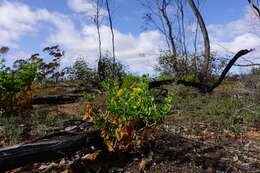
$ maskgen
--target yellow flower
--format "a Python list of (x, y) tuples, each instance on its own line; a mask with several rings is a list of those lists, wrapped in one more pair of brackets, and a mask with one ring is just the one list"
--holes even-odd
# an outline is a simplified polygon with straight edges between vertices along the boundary
[(133, 88), (133, 92), (138, 93), (142, 92), (142, 89), (140, 88)]
[(123, 94), (123, 90), (121, 88), (120, 90), (118, 90), (117, 94), (115, 95), (119, 97)]
[(139, 98), (136, 103), (139, 105), (140, 103), (141, 105), (142, 100), (143, 99)]

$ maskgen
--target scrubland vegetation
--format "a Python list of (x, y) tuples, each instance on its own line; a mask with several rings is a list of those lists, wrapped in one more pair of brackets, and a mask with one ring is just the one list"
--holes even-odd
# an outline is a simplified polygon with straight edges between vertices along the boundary
[[(221, 155), (219, 159), (225, 158), (233, 169), (242, 170), (245, 163), (252, 170), (259, 168), (259, 150), (260, 140), (259, 135), (260, 113), (260, 94), (259, 81), (260, 77), (259, 68), (253, 68), (250, 73), (226, 77), (222, 84), (211, 93), (203, 93), (197, 87), (183, 85), (176, 82), (161, 85), (151, 89), (150, 82), (169, 80), (173, 76), (162, 75), (152, 80), (148, 75), (137, 76), (127, 72), (125, 67), (119, 62), (113, 63), (111, 58), (102, 58), (103, 68), (99, 71), (89, 65), (86, 61), (79, 59), (70, 67), (59, 69), (60, 65), (58, 59), (62, 57), (62, 52), (58, 46), (44, 48), (53, 58), (52, 62), (45, 63), (38, 53), (27, 60), (17, 60), (12, 67), (6, 67), (4, 61), (1, 64), (0, 82), (1, 96), (1, 119), (0, 133), (1, 145), (5, 147), (24, 142), (31, 142), (45, 136), (59, 132), (63, 130), (67, 131), (77, 123), (86, 121), (91, 122), (100, 133), (105, 145), (104, 149), (111, 153), (126, 152), (142, 153), (139, 159), (153, 163), (149, 170), (160, 169), (164, 171), (169, 165), (174, 170), (181, 170), (200, 171), (212, 168), (218, 170), (229, 169), (225, 162), (221, 167), (217, 161), (205, 166), (195, 159), (209, 159), (202, 156), (193, 156), (197, 151), (184, 152), (181, 154), (187, 155), (191, 154), (190, 159), (186, 158), (184, 164), (177, 164), (173, 166), (170, 160), (166, 161), (168, 156), (162, 153), (162, 145), (173, 154), (178, 151), (171, 151), (171, 147), (175, 147), (183, 142), (184, 149), (188, 145), (194, 145), (196, 151), (196, 145), (220, 147), (210, 154), (217, 155), (218, 150), (225, 150), (225, 154)], [(199, 82), (195, 75), (187, 74), (180, 79), (190, 82)], [(131, 157), (139, 157), (130, 153), (126, 162), (138, 162)], [(97, 171), (98, 167), (90, 168), (86, 165), (81, 165), (81, 169)], [(125, 165), (125, 170), (134, 170), (139, 168), (132, 165)], [(107, 156), (98, 152), (103, 157), (110, 157), (116, 160), (116, 154)], [(171, 142), (174, 138), (176, 143), (167, 144), (160, 144), (160, 142)], [(53, 102), (52, 97), (65, 96)], [(200, 151), (200, 155), (207, 155), (209, 151)], [(214, 76), (210, 82), (219, 80), (218, 76)], [(235, 159), (233, 158), (248, 155), (247, 158)], [(181, 137), (187, 141), (179, 141)], [(77, 99), (70, 99), (75, 95)], [(166, 133), (172, 137), (165, 137)], [(176, 159), (181, 159), (179, 154)], [(109, 167), (109, 162), (104, 167)], [(116, 164), (111, 160), (111, 165)], [(160, 166), (163, 162), (165, 166)]]
[[(96, 65), (90, 64), (84, 59), (77, 59), (70, 67), (61, 68), (61, 62), (65, 52), (59, 45), (43, 48), (44, 56), (37, 53), (26, 59), (17, 59), (11, 67), (7, 65), (3, 55), (9, 51), (9, 47), (1, 47), (0, 53), (0, 171), (21, 172), (107, 172), (221, 172), (229, 173), (234, 172), (260, 172), (260, 71), (259, 64), (251, 64), (251, 70), (244, 74), (230, 74), (230, 70), (236, 63), (239, 58), (254, 51), (254, 48), (240, 50), (228, 60), (211, 51), (207, 29), (199, 10), (193, 0), (188, 0), (187, 3), (197, 22), (196, 34), (194, 42), (187, 45), (184, 17), (184, 1), (176, 1), (176, 21), (171, 18), (168, 12), (170, 1), (158, 1), (154, 5), (145, 0), (142, 5), (149, 10), (154, 9), (160, 13), (156, 14), (150, 12), (145, 13), (146, 22), (155, 25), (165, 38), (168, 48), (158, 55), (158, 63), (154, 70), (158, 72), (158, 77), (152, 77), (147, 74), (137, 76), (118, 60), (116, 54), (112, 20), (108, 1), (104, 1), (108, 15), (108, 21), (111, 31), (112, 56), (102, 54), (101, 44), (99, 7), (103, 7), (100, 0), (96, 2), (97, 14), (92, 18), (97, 27), (99, 55)], [(198, 51), (197, 33), (200, 28), (204, 51)], [(252, 9), (257, 13), (259, 8), (252, 1), (248, 1)], [(42, 160), (35, 162), (37, 152), (41, 152), (40, 156)], [(157, 26), (154, 17), (159, 17), (160, 22)], [(174, 24), (178, 25), (176, 33), (173, 29)], [(194, 52), (189, 48), (194, 44)], [(23, 159), (27, 162), (18, 162)], [(14, 163), (15, 158), (19, 164)], [(87, 143), (91, 146), (82, 145)]]

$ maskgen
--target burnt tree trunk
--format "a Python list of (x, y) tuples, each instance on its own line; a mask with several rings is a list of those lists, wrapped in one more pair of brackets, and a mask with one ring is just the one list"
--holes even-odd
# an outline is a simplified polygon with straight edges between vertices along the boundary
[(38, 162), (50, 161), (62, 158), (71, 155), (80, 150), (84, 148), (88, 151), (90, 151), (91, 146), (99, 146), (103, 145), (103, 141), (100, 136), (98, 131), (97, 131), (92, 128), (92, 130), (82, 133), (72, 133), (66, 136), (56, 136), (55, 139), (42, 140), (41, 142), (29, 143), (21, 144), (10, 147), (2, 148), (0, 150), (0, 172), (2, 172), (23, 166), (27, 164)]

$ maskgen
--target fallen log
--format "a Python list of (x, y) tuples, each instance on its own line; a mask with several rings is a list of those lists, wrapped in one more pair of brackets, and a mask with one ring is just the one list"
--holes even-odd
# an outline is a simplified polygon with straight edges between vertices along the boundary
[(90, 151), (92, 146), (97, 147), (103, 145), (103, 141), (100, 137), (99, 132), (93, 128), (90, 128), (90, 130), (86, 132), (76, 133), (67, 133), (70, 135), (60, 136), (56, 136), (55, 139), (48, 139), (44, 141), (42, 137), (40, 142), (30, 143), (21, 144), (10, 147), (2, 148), (0, 150), (0, 172), (3, 172), (9, 170), (26, 165), (32, 163), (51, 161), (59, 159), (65, 157), (69, 156), (80, 150), (84, 148), (84, 151)]
[(55, 104), (53, 105), (58, 104), (65, 104), (72, 103), (76, 102), (79, 98), (83, 97), (82, 93), (81, 95), (50, 95), (42, 97), (36, 97), (32, 99), (31, 104)]

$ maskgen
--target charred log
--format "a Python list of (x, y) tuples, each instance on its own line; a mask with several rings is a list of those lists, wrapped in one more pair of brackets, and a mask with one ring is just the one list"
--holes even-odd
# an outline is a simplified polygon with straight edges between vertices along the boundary
[(32, 99), (31, 104), (54, 104), (52, 105), (61, 104), (65, 104), (77, 102), (76, 101), (80, 98), (84, 96), (79, 94), (77, 95), (73, 94), (75, 95), (50, 95), (42, 97), (36, 97)]
[(51, 161), (65, 157), (73, 154), (77, 151), (84, 149), (90, 151), (92, 146), (100, 146), (104, 143), (100, 136), (98, 131), (93, 129), (83, 133), (67, 133), (70, 135), (59, 136), (55, 136), (55, 139), (51, 139), (47, 138), (47, 140), (43, 140), (42, 138), (40, 142), (38, 142), (21, 144), (10, 147), (2, 148), (0, 150), (0, 172), (3, 172), (9, 170), (26, 165), (32, 163), (40, 162)]

